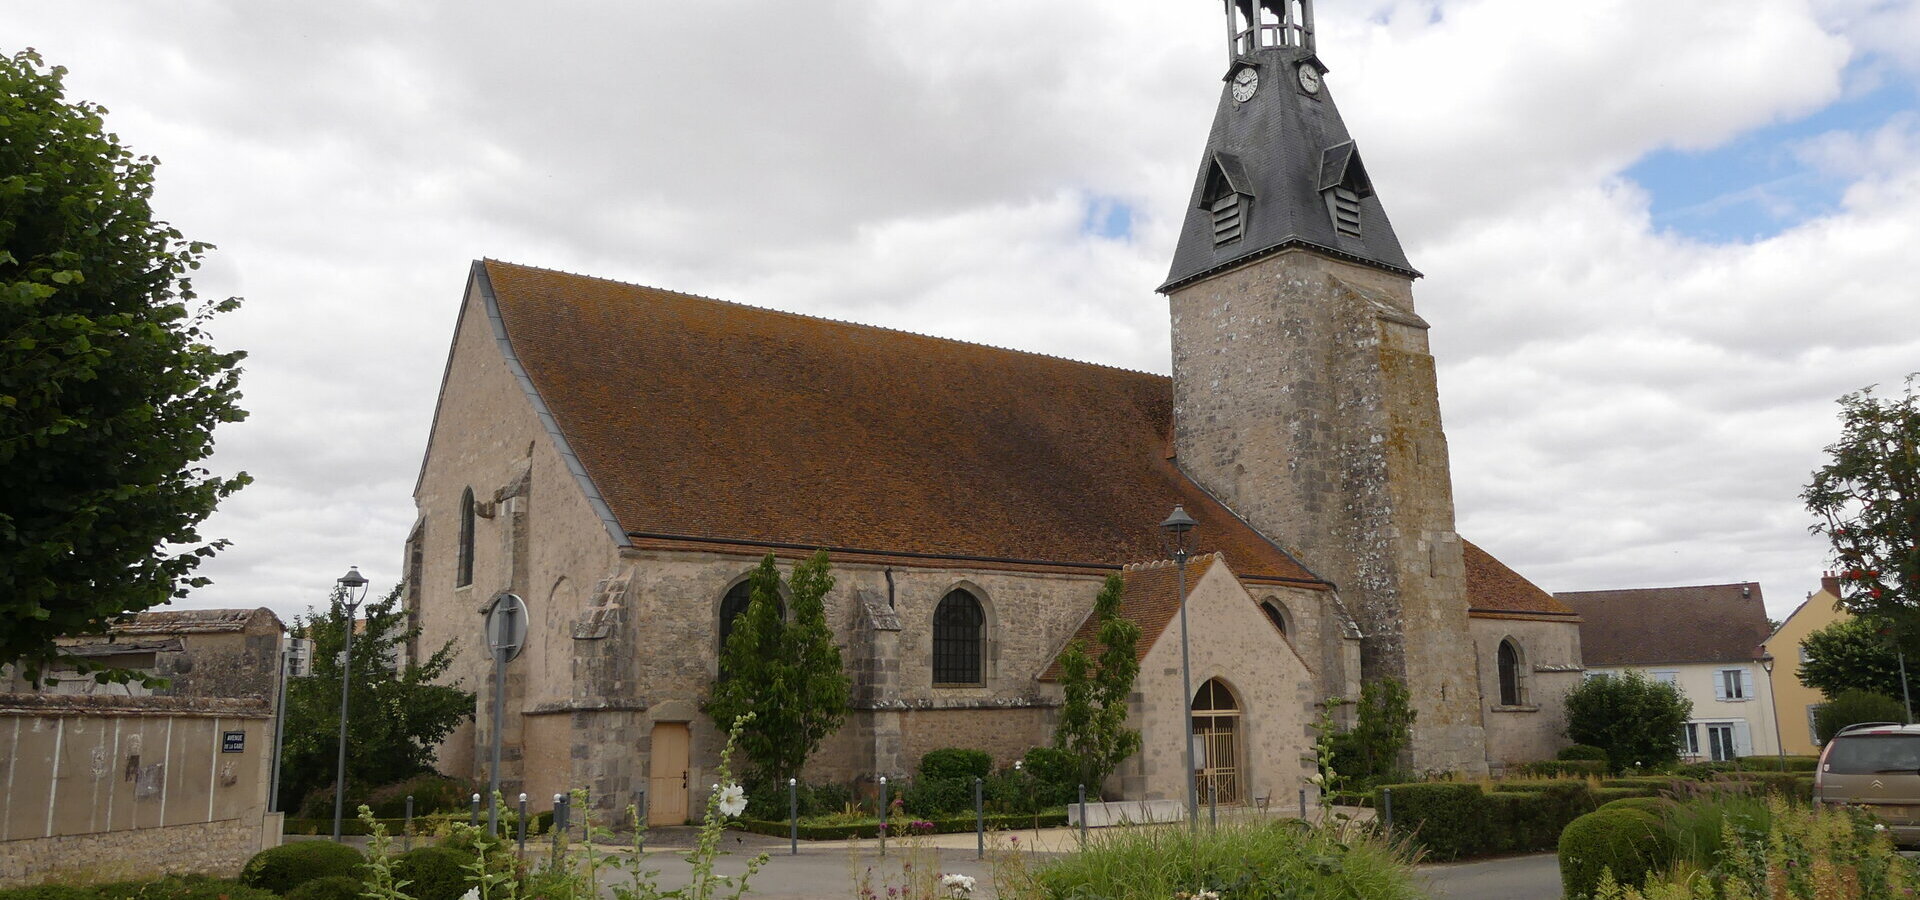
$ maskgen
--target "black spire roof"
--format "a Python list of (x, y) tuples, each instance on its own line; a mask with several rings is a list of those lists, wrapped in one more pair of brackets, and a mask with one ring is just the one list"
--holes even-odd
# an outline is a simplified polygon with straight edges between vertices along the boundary
[[(1372, 187), (1359, 152), (1345, 128), (1327, 86), (1317, 77), (1327, 70), (1314, 55), (1310, 13), (1306, 28), (1265, 26), (1237, 32), (1235, 50), (1167, 281), (1158, 290), (1168, 292), (1218, 271), (1291, 247), (1305, 247), (1332, 256), (1414, 277), (1420, 275), (1408, 261)], [(1245, 96), (1249, 68), (1258, 84), (1245, 100), (1235, 100), (1236, 88)], [(1242, 0), (1243, 13), (1261, 10)]]

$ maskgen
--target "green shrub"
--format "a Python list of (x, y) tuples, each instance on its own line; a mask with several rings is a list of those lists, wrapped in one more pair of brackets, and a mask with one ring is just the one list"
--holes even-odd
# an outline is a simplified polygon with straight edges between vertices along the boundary
[(367, 791), (366, 803), (378, 818), (403, 818), (405, 814), (405, 798), (410, 795), (415, 799), (414, 812), (416, 816), (439, 812), (464, 812), (470, 808), (470, 798), (477, 788), (472, 782), (431, 773), (426, 773)]
[(1608, 771), (1608, 763), (1604, 760), (1554, 760), (1524, 763), (1515, 767), (1515, 774), (1532, 777), (1557, 777), (1595, 775), (1605, 776)]
[(1491, 831), (1490, 810), (1485, 796), (1477, 784), (1457, 782), (1431, 782), (1384, 786), (1376, 791), (1375, 810), (1384, 810), (1382, 795), (1390, 789), (1393, 826), (1397, 832), (1410, 835), (1414, 843), (1435, 860), (1450, 860), (1486, 852)]
[(1602, 781), (1603, 786), (1609, 788), (1629, 788), (1652, 792), (1662, 796), (1674, 796), (1687, 790), (1692, 782), (1678, 777), (1655, 775), (1620, 776)]
[(918, 769), (919, 777), (924, 780), (948, 779), (969, 781), (975, 777), (984, 778), (992, 772), (992, 756), (984, 750), (957, 748), (942, 748), (928, 752), (921, 758)]
[(358, 878), (349, 876), (329, 876), (308, 881), (284, 894), (285, 900), (359, 900), (361, 892), (366, 888), (365, 882)]
[(1485, 794), (1489, 820), (1486, 845), (1480, 849), (1479, 853), (1532, 852), (1555, 847), (1560, 832), (1566, 821), (1555, 814), (1555, 804), (1547, 794), (1540, 792), (1517, 792), (1495, 791)]
[(1814, 723), (1816, 743), (1824, 744), (1841, 729), (1849, 725), (1870, 722), (1904, 722), (1906, 715), (1905, 708), (1900, 700), (1884, 695), (1862, 690), (1847, 690), (1831, 698), (1816, 711)]
[(973, 778), (969, 776), (964, 778), (931, 778), (923, 777), (916, 780), (901, 794), (906, 812), (925, 818), (932, 818), (951, 815), (972, 809), (973, 799)]
[(98, 893), (92, 889), (59, 884), (42, 884), (33, 886), (0, 890), (0, 900), (98, 900)]
[(1616, 808), (1583, 815), (1570, 823), (1561, 834), (1558, 846), (1558, 856), (1565, 898), (1579, 898), (1591, 896), (1604, 871), (1610, 871), (1615, 881), (1623, 885), (1638, 886), (1651, 874), (1659, 872), (1672, 859), (1674, 846), (1663, 822), (1649, 812), (1635, 809)]
[(1736, 767), (1742, 771), (1781, 771), (1783, 760), (1785, 765), (1785, 771), (1809, 773), (1817, 768), (1818, 756), (1748, 756), (1735, 759)]
[(1559, 751), (1556, 758), (1560, 760), (1595, 760), (1605, 762), (1608, 758), (1605, 748), (1585, 744), (1573, 744)]
[[(1035, 802), (1042, 807), (1062, 805), (1076, 800), (1079, 783), (1080, 759), (1067, 750), (1049, 747), (1037, 747), (1028, 751), (1022, 761), (1023, 772), (1032, 780)], [(1098, 786), (1089, 784), (1089, 792), (1097, 795)]]
[(415, 900), (455, 900), (476, 884), (466, 867), (474, 858), (451, 848), (428, 846), (414, 849), (395, 857), (393, 865), (394, 878), (410, 882), (405, 892)]
[(1206, 888), (1225, 898), (1298, 897), (1351, 897), (1372, 900), (1410, 900), (1420, 896), (1410, 865), (1385, 843), (1361, 837), (1343, 841), (1335, 829), (1302, 829), (1288, 822), (1230, 826), (1224, 823), (1216, 832), (1195, 835), (1184, 828), (1107, 829), (1096, 834), (1085, 850), (1050, 861), (1030, 876), (1035, 883), (1011, 885), (1022, 896), (1109, 898), (1169, 898)]
[(1601, 804), (1600, 809), (1634, 809), (1647, 812), (1664, 821), (1670, 815), (1679, 808), (1679, 803), (1667, 797), (1637, 796), (1611, 800)]
[(1665, 818), (1666, 828), (1674, 848), (1675, 860), (1686, 860), (1702, 870), (1716, 866), (1721, 860), (1726, 835), (1730, 828), (1735, 834), (1754, 835), (1767, 833), (1772, 823), (1772, 809), (1765, 799), (1750, 794), (1723, 792), (1699, 792), (1679, 803)]
[(353, 876), (365, 858), (358, 849), (343, 844), (314, 840), (293, 842), (264, 850), (254, 855), (242, 868), (240, 882), (246, 886), (282, 894), (310, 880), (331, 876)]
[(1617, 800), (1635, 798), (1651, 798), (1660, 796), (1658, 792), (1649, 788), (1613, 787), (1604, 787), (1596, 791), (1591, 792), (1597, 807)]
[[(333, 824), (330, 812), (325, 818), (288, 818), (283, 821), (282, 834), (289, 835), (331, 836)], [(346, 836), (363, 836), (370, 833), (364, 821), (349, 814), (341, 820), (341, 835)], [(401, 834), (405, 828), (405, 818), (375, 820), (391, 835)], [(431, 832), (431, 823), (421, 817), (416, 817), (413, 822), (415, 834)], [(462, 813), (457, 819), (464, 823), (468, 817)]]
[(215, 879), (200, 875), (169, 875), (157, 881), (125, 882), (96, 886), (94, 892), (102, 900), (278, 900), (276, 893), (223, 879)]

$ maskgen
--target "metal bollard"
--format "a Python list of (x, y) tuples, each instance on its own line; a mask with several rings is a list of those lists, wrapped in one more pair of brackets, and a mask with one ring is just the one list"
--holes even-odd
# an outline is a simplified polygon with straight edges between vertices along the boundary
[(563, 830), (565, 794), (555, 793), (553, 797), (550, 828), (552, 847), (551, 857), (556, 863), (560, 853), (561, 841)]
[(878, 831), (880, 854), (883, 858), (886, 854), (888, 821), (888, 781), (886, 776), (879, 776), (879, 827)]
[(1078, 786), (1078, 802), (1080, 833), (1080, 845), (1083, 850), (1086, 845), (1088, 830), (1086, 798), (1086, 787), (1083, 783)]
[(1299, 816), (1303, 821), (1307, 819), (1308, 814), (1307, 809), (1307, 805), (1306, 788), (1302, 787), (1299, 791)]
[(1217, 831), (1217, 782), (1210, 776), (1208, 780), (1209, 826), (1210, 831)]
[(976, 817), (977, 859), (984, 859), (984, 817), (983, 794), (983, 779), (976, 776), (973, 780), (973, 795)]
[(1391, 831), (1392, 827), (1392, 792), (1390, 787), (1382, 789), (1382, 810), (1383, 826), (1387, 831)]
[(471, 797), (470, 826), (477, 827), (479, 818), (479, 812), (481, 800), (481, 793), (475, 792)]
[(414, 795), (406, 795), (404, 809), (405, 821), (403, 828), (403, 852), (411, 850), (412, 822), (414, 812)]
[(790, 832), (791, 855), (797, 856), (797, 838), (798, 832), (797, 809), (797, 778), (789, 778)]
[(520, 856), (524, 857), (528, 825), (528, 795), (522, 791), (518, 796), (518, 851)]

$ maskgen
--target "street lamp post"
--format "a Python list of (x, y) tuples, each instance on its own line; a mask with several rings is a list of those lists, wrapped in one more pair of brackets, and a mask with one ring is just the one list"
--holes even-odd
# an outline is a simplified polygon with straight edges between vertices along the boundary
[(1180, 619), (1182, 679), (1184, 754), (1186, 765), (1186, 790), (1190, 829), (1197, 832), (1197, 794), (1192, 707), (1193, 693), (1191, 684), (1190, 645), (1186, 600), (1185, 565), (1189, 554), (1188, 537), (1197, 522), (1178, 505), (1160, 526), (1170, 539), (1172, 556), (1176, 564), (1178, 614)]
[(1771, 677), (1776, 661), (1772, 653), (1763, 646), (1760, 650), (1760, 655), (1757, 660), (1766, 674), (1769, 691), (1769, 702), (1776, 739), (1776, 750), (1779, 758), (1780, 770), (1786, 772), (1786, 766), (1782, 733), (1778, 717), (1779, 712), (1775, 690)]
[(350, 673), (353, 632), (357, 608), (367, 593), (368, 580), (358, 572), (357, 566), (351, 566), (348, 572), (337, 580), (338, 588), (346, 613), (344, 624), (344, 641), (336, 781), (336, 791), (332, 835), (334, 842), (340, 842), (344, 796)]

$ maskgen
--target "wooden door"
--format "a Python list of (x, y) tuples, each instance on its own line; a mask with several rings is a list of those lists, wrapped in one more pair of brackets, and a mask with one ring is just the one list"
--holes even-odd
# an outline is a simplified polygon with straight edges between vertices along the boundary
[(652, 732), (649, 772), (648, 825), (682, 825), (688, 820), (689, 777), (689, 726), (685, 723), (663, 723), (655, 723)]

